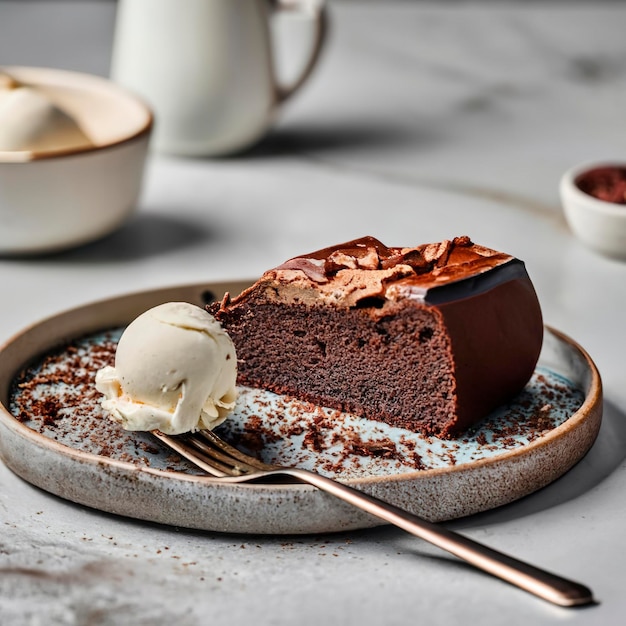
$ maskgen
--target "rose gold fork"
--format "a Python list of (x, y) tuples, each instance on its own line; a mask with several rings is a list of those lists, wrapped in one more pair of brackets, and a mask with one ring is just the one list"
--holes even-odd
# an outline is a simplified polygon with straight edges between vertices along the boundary
[(153, 430), (154, 435), (167, 446), (209, 474), (224, 482), (241, 483), (277, 476), (290, 477), (323, 490), (454, 555), (478, 568), (552, 603), (566, 607), (571, 607), (594, 603), (593, 595), (590, 589), (583, 585), (548, 572), (495, 550), (468, 538), (342, 483), (308, 470), (293, 467), (271, 466), (245, 454), (223, 441), (212, 431), (203, 430), (196, 433), (172, 437)]

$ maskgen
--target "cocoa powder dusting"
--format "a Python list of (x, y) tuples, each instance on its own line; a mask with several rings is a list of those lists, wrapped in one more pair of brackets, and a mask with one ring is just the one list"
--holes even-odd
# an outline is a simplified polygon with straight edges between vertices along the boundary
[(164, 469), (200, 473), (189, 464), (166, 450), (147, 433), (133, 433), (125, 430), (118, 424), (112, 421), (100, 406), (101, 395), (95, 388), (95, 373), (105, 365), (113, 365), (117, 343), (117, 334), (103, 333), (102, 339), (93, 342), (86, 338), (80, 338), (49, 353), (20, 373), (12, 385), (10, 409), (17, 419), (32, 429), (50, 438), (91, 453), (142, 466), (151, 466), (157, 456), (162, 457)]
[[(266, 462), (306, 466), (329, 475), (350, 477), (399, 473), (456, 465), (522, 446), (537, 439), (557, 426), (583, 401), (584, 395), (561, 379), (536, 372), (530, 386), (509, 406), (466, 433), (463, 440), (447, 441), (403, 431), (392, 436), (382, 425), (286, 396), (278, 396), (261, 390), (243, 389), (236, 414), (217, 430), (220, 436)], [(11, 394), (10, 411), (28, 427), (68, 446), (137, 465), (198, 474), (202, 473), (145, 433), (128, 432), (109, 418), (100, 405), (101, 396), (94, 387), (95, 372), (103, 366), (113, 364), (118, 339), (103, 332), (102, 337), (80, 339), (48, 354), (22, 372), (14, 382)]]

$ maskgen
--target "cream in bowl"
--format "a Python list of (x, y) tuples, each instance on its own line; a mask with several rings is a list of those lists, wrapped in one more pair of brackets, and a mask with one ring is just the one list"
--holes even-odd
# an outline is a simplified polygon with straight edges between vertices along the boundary
[(121, 226), (135, 208), (141, 187), (153, 117), (149, 108), (137, 98), (113, 83), (101, 77), (55, 69), (18, 67), (0, 68), (0, 224), (0, 255), (52, 252), (83, 244), (106, 235)]
[(566, 219), (572, 231), (588, 247), (604, 255), (616, 258), (626, 259), (626, 163), (612, 162), (592, 163), (572, 168), (562, 176), (560, 184), (560, 195)]

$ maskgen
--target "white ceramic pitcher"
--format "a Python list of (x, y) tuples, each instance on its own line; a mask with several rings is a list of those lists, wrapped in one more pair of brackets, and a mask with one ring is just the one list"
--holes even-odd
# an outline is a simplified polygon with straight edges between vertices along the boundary
[[(111, 70), (111, 78), (144, 98), (154, 108), (156, 120), (152, 146), (157, 151), (179, 155), (213, 156), (235, 153), (249, 147), (259, 140), (271, 123), (279, 106), (303, 84), (315, 66), (324, 43), (327, 20), (324, 5), (320, 0), (119, 0)], [(294, 84), (286, 88), (277, 84), (272, 59), (272, 44), (269, 22), (273, 13), (284, 9), (308, 11), (316, 33), (308, 61)]]

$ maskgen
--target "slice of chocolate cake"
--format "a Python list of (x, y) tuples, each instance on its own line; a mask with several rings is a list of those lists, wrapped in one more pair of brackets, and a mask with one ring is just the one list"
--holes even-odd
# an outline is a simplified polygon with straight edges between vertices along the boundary
[(543, 331), (541, 311), (534, 288), (520, 259), (473, 244), (467, 237), (409, 248), (387, 247), (372, 237), (366, 237), (292, 259), (263, 275), (258, 282), (231, 300), (229, 295), (209, 308), (234, 340), (239, 361), (239, 384), (267, 389), (407, 429), (444, 437), (457, 435), (519, 392), (530, 378), (540, 353)]

